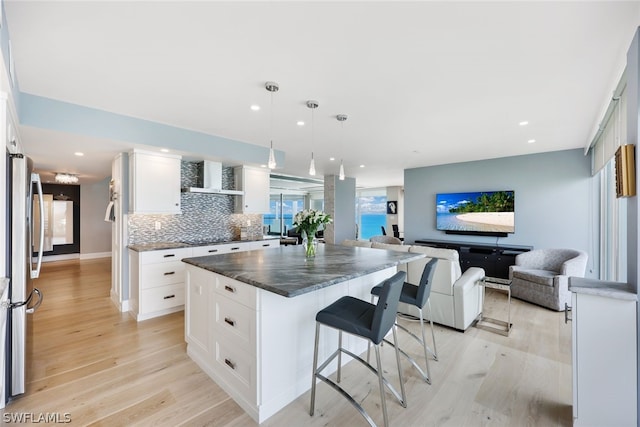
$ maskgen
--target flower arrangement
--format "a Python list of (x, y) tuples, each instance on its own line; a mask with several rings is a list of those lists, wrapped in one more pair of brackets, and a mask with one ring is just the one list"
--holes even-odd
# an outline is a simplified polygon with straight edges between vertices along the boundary
[(313, 240), (318, 229), (321, 225), (328, 224), (332, 222), (331, 216), (321, 211), (311, 209), (300, 211), (294, 215), (293, 222), (293, 226), (296, 227), (296, 231), (300, 232), (306, 240), (305, 246), (306, 256), (311, 257), (315, 255), (315, 245)]

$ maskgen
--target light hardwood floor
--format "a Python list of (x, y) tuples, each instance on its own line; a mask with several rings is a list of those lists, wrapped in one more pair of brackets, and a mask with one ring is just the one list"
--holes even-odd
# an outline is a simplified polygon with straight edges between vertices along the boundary
[[(12, 402), (1, 412), (2, 420), (13, 414), (69, 413), (71, 425), (126, 426), (134, 425), (189, 426), (252, 426), (256, 425), (185, 353), (183, 312), (137, 323), (126, 313), (118, 312), (109, 299), (110, 279), (110, 259), (46, 263), (37, 284), (46, 298), (33, 319), (33, 354), (29, 363), (28, 394)], [(431, 363), (433, 385), (425, 384), (405, 360), (403, 366), (409, 406), (405, 410), (387, 394), (390, 423), (396, 426), (571, 426), (571, 325), (565, 325), (563, 315), (517, 300), (512, 300), (511, 313), (514, 326), (510, 338), (472, 327), (463, 333), (436, 325), (439, 361)], [(367, 423), (345, 400), (325, 384), (319, 383), (315, 416), (310, 418), (308, 392), (265, 422), (264, 426), (363, 426)], [(377, 423), (382, 424), (377, 378), (355, 361), (343, 370), (342, 385), (351, 392)], [(506, 318), (506, 295), (495, 290), (487, 293), (486, 313), (495, 317)], [(394, 352), (386, 345), (383, 352), (384, 367), (392, 382), (396, 385)], [(399, 332), (404, 347), (418, 357), (420, 349)], [(418, 323), (403, 321), (418, 333)]]

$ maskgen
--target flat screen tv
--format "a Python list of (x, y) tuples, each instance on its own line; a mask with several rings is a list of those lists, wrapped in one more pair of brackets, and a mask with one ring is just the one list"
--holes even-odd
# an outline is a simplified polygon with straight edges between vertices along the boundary
[(505, 237), (509, 233), (515, 233), (514, 191), (485, 191), (483, 192), (448, 193), (440, 193), (436, 195), (436, 228), (451, 234), (471, 234), (497, 236)]

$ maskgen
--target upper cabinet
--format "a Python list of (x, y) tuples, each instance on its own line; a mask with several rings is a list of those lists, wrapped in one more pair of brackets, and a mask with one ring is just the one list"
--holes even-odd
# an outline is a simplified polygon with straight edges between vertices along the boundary
[(133, 150), (129, 156), (129, 173), (130, 186), (129, 197), (129, 207), (130, 213), (155, 214), (181, 214), (180, 198), (181, 192), (181, 156), (150, 152), (139, 150)]
[(247, 214), (261, 214), (269, 212), (269, 190), (270, 186), (269, 177), (270, 170), (265, 168), (242, 166), (234, 167), (234, 176), (236, 189), (244, 192), (243, 196), (235, 197), (235, 212)]

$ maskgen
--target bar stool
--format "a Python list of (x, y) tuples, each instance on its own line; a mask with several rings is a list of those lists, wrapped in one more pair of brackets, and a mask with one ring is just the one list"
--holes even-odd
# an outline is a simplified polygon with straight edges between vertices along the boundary
[[(379, 285), (380, 291), (377, 305), (349, 296), (342, 297), (316, 314), (316, 326), (311, 394), (310, 415), (313, 416), (315, 405), (316, 377), (325, 382), (345, 397), (361, 414), (371, 425), (376, 425), (361, 405), (339, 385), (320, 373), (338, 356), (337, 379), (339, 384), (341, 376), (341, 354), (345, 353), (363, 364), (378, 376), (384, 422), (384, 426), (388, 426), (388, 419), (384, 386), (386, 385), (399, 401), (406, 408), (406, 399), (404, 385), (402, 378), (398, 346), (394, 346), (396, 350), (396, 358), (401, 390), (401, 397), (384, 377), (380, 357), (379, 345), (387, 333), (392, 329), (395, 344), (397, 336), (395, 326), (395, 321), (400, 294), (406, 276), (406, 272), (399, 272)], [(377, 370), (361, 358), (350, 351), (342, 347), (342, 332), (344, 332), (364, 338), (374, 345), (377, 364)], [(318, 351), (320, 324), (339, 330), (339, 336), (338, 349), (318, 368)]]
[[(400, 296), (400, 302), (412, 305), (418, 308), (422, 336), (422, 340), (406, 328), (396, 322), (396, 326), (405, 331), (423, 346), (425, 359), (426, 370), (426, 374), (414, 359), (401, 349), (399, 350), (420, 373), (425, 381), (431, 385), (431, 377), (428, 359), (428, 353), (431, 353), (436, 361), (438, 360), (436, 346), (430, 301), (429, 299), (434, 272), (437, 262), (437, 258), (432, 258), (425, 266), (418, 286), (404, 282)], [(432, 340), (434, 349), (433, 351), (427, 346), (425, 336), (424, 316), (422, 310), (426, 303), (429, 307), (429, 319), (431, 327)], [(382, 288), (379, 285), (371, 289), (372, 299), (372, 303), (375, 297), (381, 295)], [(369, 348), (367, 354), (367, 361), (369, 358)], [(393, 344), (384, 339), (389, 344)]]

